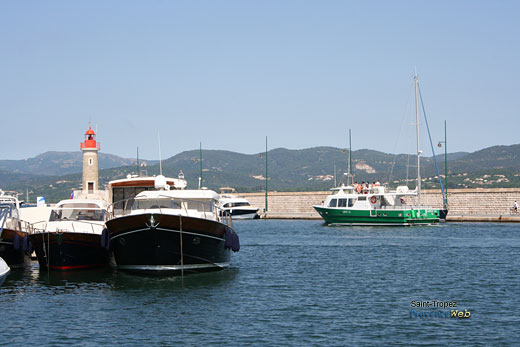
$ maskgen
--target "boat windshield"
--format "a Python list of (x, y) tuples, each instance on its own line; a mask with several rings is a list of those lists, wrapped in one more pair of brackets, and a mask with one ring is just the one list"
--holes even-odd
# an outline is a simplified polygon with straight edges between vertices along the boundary
[(9, 203), (3, 202), (1, 203), (0, 204), (0, 208), (1, 210), (6, 209), (8, 210), (8, 212), (7, 216), (10, 217), (18, 218), (18, 212), (14, 203)]
[(98, 205), (85, 203), (86, 204), (67, 204), (63, 205), (56, 209), (52, 210), (51, 215), (49, 221), (64, 221), (73, 220), (96, 221), (103, 221), (105, 217), (105, 210), (101, 209)]
[(234, 203), (227, 203), (222, 206), (226, 208), (235, 207), (241, 207), (245, 206), (249, 207), (251, 205), (247, 202), (238, 202)]
[(329, 203), (328, 207), (351, 207), (354, 205), (355, 201), (355, 199), (349, 198), (350, 199), (344, 198), (340, 198), (338, 199), (331, 199)]
[(208, 200), (183, 200), (167, 198), (167, 199), (161, 198), (163, 199), (156, 199), (136, 200), (133, 210), (160, 209), (173, 209), (196, 210), (202, 212), (213, 212), (213, 203)]
[(149, 200), (136, 200), (135, 208), (133, 209), (159, 209), (163, 208), (174, 209), (178, 209), (182, 208), (181, 202), (180, 201), (176, 201), (172, 199), (151, 199)]

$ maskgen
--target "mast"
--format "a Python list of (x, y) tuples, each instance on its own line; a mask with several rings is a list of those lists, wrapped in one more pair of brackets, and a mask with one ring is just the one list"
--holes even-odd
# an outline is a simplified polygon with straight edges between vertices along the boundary
[(158, 145), (159, 149), (159, 161), (160, 175), (162, 175), (162, 158), (161, 154), (160, 139), (160, 134), (158, 131), (158, 141), (159, 147)]
[(444, 142), (445, 146), (445, 183), (444, 187), (445, 195), (445, 204), (444, 208), (447, 209), (448, 203), (448, 191), (447, 193), (448, 185), (448, 176), (447, 157), (447, 138), (446, 123), (446, 119), (444, 123), (445, 127), (444, 126), (445, 134)]
[(418, 78), (416, 73), (414, 76), (414, 80), (416, 108), (416, 122), (417, 154), (417, 201), (419, 205), (420, 203), (421, 180), (420, 169), (420, 156), (422, 152), (420, 149), (419, 144), (419, 111), (418, 88)]
[(203, 182), (203, 178), (202, 157), (202, 144), (200, 141), (199, 152), (199, 163), (200, 168), (199, 181), (199, 189), (203, 188), (202, 187)]
[[(351, 136), (351, 129), (349, 129), (349, 172), (350, 184), (353, 184), (352, 167), (352, 153)], [(349, 185), (348, 178), (347, 180), (347, 185)]]
[(265, 160), (265, 180), (266, 184), (265, 189), (265, 210), (263, 211), (267, 212), (268, 210), (268, 159), (267, 155), (268, 155), (267, 136), (266, 137), (266, 141)]

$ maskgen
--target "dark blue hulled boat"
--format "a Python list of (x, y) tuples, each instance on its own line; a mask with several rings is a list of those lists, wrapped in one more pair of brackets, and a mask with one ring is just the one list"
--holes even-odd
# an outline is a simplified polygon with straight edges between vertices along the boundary
[[(219, 196), (216, 192), (204, 189), (198, 190), (169, 190), (165, 182), (158, 182), (155, 187), (163, 190), (144, 191), (136, 195), (132, 209), (125, 215), (117, 216), (106, 223), (109, 236), (109, 243), (119, 270), (157, 274), (174, 274), (188, 272), (197, 272), (222, 269), (230, 265), (231, 252), (240, 250), (238, 237), (233, 230), (229, 216), (220, 216), (218, 205)], [(162, 176), (158, 176), (156, 180), (161, 181)]]

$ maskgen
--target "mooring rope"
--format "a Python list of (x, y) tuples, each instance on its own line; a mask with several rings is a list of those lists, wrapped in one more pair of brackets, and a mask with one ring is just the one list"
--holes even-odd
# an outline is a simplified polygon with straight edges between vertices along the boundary
[(183, 252), (182, 234), (182, 215), (179, 215), (179, 220), (180, 228), (179, 226), (180, 232), (180, 244), (181, 262), (181, 277), (185, 276), (184, 275), (184, 269)]

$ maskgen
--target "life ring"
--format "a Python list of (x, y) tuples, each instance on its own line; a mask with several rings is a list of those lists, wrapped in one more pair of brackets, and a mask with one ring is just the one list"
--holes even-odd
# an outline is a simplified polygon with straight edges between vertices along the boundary
[(376, 196), (372, 196), (370, 199), (371, 203), (374, 204), (377, 202), (377, 197)]

